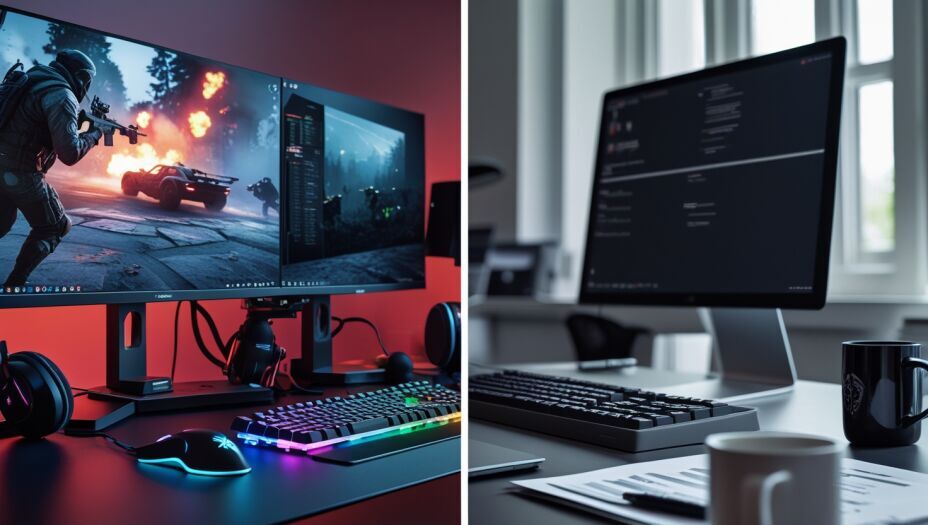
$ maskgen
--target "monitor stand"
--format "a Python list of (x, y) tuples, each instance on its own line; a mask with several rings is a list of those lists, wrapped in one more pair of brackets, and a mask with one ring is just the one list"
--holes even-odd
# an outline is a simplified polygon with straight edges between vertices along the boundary
[(308, 297), (302, 304), (302, 315), (301, 356), (291, 360), (291, 373), (295, 379), (305, 381), (313, 385), (347, 385), (381, 383), (386, 381), (385, 369), (375, 368), (355, 370), (335, 370), (331, 326), (331, 305), (329, 295)]
[(90, 389), (86, 399), (79, 398), (75, 399), (75, 411), (66, 428), (70, 431), (96, 431), (104, 429), (136, 413), (179, 410), (193, 408), (268, 402), (273, 401), (273, 390), (257, 385), (233, 385), (226, 380), (173, 383), (170, 377), (148, 376), (147, 370), (146, 325), (146, 303), (106, 305), (106, 385)]
[(699, 398), (736, 402), (790, 392), (797, 379), (788, 337), (780, 309), (721, 308), (700, 309), (700, 317), (713, 341), (713, 353), (718, 372), (710, 380), (660, 387), (662, 392)]

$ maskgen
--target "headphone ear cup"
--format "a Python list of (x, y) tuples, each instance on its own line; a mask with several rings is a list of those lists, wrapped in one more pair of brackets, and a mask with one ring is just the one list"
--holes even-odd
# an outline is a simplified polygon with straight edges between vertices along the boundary
[(460, 303), (447, 302), (434, 305), (427, 316), (424, 339), (426, 352), (431, 362), (440, 368), (452, 372), (460, 370)]
[(62, 403), (63, 409), (60, 415), (60, 422), (57, 422), (55, 432), (64, 427), (70, 420), (73, 414), (74, 402), (73, 393), (68, 380), (64, 374), (60, 369), (52, 360), (41, 354), (36, 353), (31, 354), (45, 364), (49, 373), (54, 378), (53, 383), (58, 389)]
[(9, 365), (11, 373), (20, 388), (28, 390), (25, 394), (30, 407), (24, 419), (14, 422), (18, 433), (28, 438), (40, 438), (60, 430), (70, 419), (73, 409), (73, 399), (67, 379), (54, 363), (40, 354), (32, 352), (19, 352), (10, 356)]

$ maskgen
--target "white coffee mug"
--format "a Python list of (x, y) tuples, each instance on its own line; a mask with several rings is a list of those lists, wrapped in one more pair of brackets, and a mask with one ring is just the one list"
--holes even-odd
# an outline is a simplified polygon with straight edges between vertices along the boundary
[(820, 436), (774, 432), (733, 432), (710, 435), (707, 439), (710, 461), (710, 520), (713, 525), (837, 525), (841, 522), (839, 480), (841, 460), (845, 446), (833, 440)]

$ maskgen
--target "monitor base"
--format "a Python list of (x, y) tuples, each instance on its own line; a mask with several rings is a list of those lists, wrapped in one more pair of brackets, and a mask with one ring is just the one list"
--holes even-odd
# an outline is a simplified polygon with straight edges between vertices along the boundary
[(76, 400), (75, 413), (66, 428), (71, 431), (96, 431), (105, 429), (135, 414), (232, 405), (268, 403), (273, 401), (273, 390), (264, 387), (251, 385), (235, 385), (223, 380), (175, 383), (173, 391), (158, 394), (138, 395), (115, 391), (104, 386), (91, 389), (88, 393), (88, 400)]
[(704, 380), (668, 385), (656, 389), (663, 393), (735, 403), (790, 393), (797, 379), (790, 346), (781, 311), (777, 309), (714, 308), (700, 310), (701, 317), (708, 333), (713, 337), (714, 363), (718, 373)]
[(322, 370), (317, 370), (303, 375), (312, 385), (354, 385), (361, 384), (382, 383), (386, 383), (386, 375), (384, 369), (365, 369), (340, 372), (334, 372)]
[(655, 389), (662, 393), (704, 399), (716, 400), (731, 404), (790, 393), (795, 388), (793, 384), (786, 385), (768, 384), (717, 378), (694, 382), (671, 385)]

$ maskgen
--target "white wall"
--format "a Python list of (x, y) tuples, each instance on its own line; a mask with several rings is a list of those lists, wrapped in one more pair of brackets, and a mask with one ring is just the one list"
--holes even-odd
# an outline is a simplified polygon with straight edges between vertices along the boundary
[(562, 216), (560, 236), (564, 262), (562, 276), (552, 289), (556, 298), (571, 299), (576, 297), (579, 286), (579, 276), (585, 242), (601, 107), (602, 95), (617, 85), (619, 77), (619, 62), (616, 27), (619, 21), (618, 2), (611, 0), (589, 0), (582, 2), (567, 2), (564, 9), (563, 150), (561, 202)]
[(498, 165), (504, 172), (504, 178), (492, 185), (471, 190), (469, 194), (469, 221), (471, 226), (493, 225), (498, 239), (508, 241), (516, 239), (517, 110), (518, 102), (518, 0), (470, 0), (469, 5), (469, 55), (468, 94), (469, 114), (469, 161), (489, 161)]

